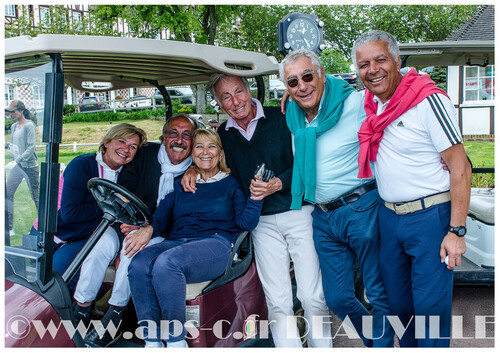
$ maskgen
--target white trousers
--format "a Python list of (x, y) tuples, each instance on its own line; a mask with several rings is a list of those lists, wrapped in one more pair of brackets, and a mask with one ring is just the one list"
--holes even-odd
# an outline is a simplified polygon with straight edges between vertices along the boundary
[(297, 326), (294, 319), (293, 300), (290, 273), (290, 257), (293, 262), (295, 276), (297, 284), (297, 296), (303, 306), (307, 329), (307, 339), (309, 347), (331, 347), (332, 343), (329, 311), (324, 299), (320, 266), (313, 239), (312, 216), (313, 206), (308, 205), (299, 210), (292, 210), (278, 214), (261, 216), (258, 225), (252, 233), (257, 269), (264, 291), (268, 308), (268, 317), (275, 347), (302, 347)]
[[(95, 299), (105, 277), (106, 270), (110, 264), (112, 264), (118, 253), (120, 245), (119, 238), (115, 230), (110, 226), (96, 244), (83, 263), (81, 269), (80, 275), (74, 295), (75, 300), (81, 303), (91, 302)], [(120, 252), (120, 262), (116, 272), (111, 297), (108, 302), (109, 304), (122, 307), (127, 305), (131, 296), (130, 287), (128, 279), (128, 267), (133, 257), (128, 257), (122, 248)], [(157, 237), (151, 239), (147, 246), (158, 243), (165, 239), (161, 237)]]

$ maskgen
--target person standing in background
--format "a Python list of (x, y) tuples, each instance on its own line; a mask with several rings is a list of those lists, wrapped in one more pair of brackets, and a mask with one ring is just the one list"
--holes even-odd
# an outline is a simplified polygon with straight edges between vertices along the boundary
[(15, 122), (11, 128), (11, 141), (9, 147), (14, 166), (10, 173), (6, 183), (6, 195), (5, 200), (8, 218), (9, 234), (13, 235), (14, 196), (22, 180), (26, 179), (33, 200), (38, 214), (39, 204), (39, 172), (38, 159), (35, 151), (36, 145), (36, 127), (31, 114), (22, 101), (15, 99), (5, 111), (6, 115), (10, 115)]

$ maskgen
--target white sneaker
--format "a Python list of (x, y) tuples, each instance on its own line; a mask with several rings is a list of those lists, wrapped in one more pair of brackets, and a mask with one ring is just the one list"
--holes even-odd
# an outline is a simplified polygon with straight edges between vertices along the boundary
[(9, 232), (10, 237), (11, 236), (15, 236), (15, 232), (12, 228)]
[(189, 348), (186, 341), (184, 340), (180, 340), (182, 341), (171, 342), (167, 342), (167, 348)]

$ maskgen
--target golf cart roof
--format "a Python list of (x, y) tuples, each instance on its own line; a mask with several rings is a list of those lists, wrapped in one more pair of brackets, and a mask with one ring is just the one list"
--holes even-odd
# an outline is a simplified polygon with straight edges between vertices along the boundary
[(278, 64), (275, 58), (261, 53), (178, 41), (116, 37), (65, 35), (42, 34), (35, 37), (25, 36), (6, 39), (5, 44), (6, 73), (10, 71), (8, 61), (16, 62), (20, 59), (46, 55), (54, 53), (62, 55), (63, 71), (67, 84), (76, 89), (89, 90), (82, 83), (91, 81), (112, 83), (110, 87), (103, 85), (98, 90), (104, 91), (117, 89), (148, 86), (148, 81), (156, 81), (161, 85), (179, 85), (205, 83), (213, 73), (220, 72), (248, 77), (278, 73)]
[(449, 41), (431, 42), (409, 43), (403, 43), (399, 44), (400, 53), (403, 59), (407, 55), (406, 66), (461, 66), (474, 65), (485, 66), (494, 64), (494, 40), (467, 40), (463, 41)]

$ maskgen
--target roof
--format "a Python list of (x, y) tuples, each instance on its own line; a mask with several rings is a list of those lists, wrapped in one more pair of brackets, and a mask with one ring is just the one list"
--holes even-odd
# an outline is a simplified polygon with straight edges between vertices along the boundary
[(433, 42), (405, 43), (399, 44), (400, 52), (402, 57), (408, 56), (406, 63), (407, 66), (454, 66), (477, 65), (494, 65), (494, 40), (488, 40), (484, 41), (476, 40), (469, 40), (467, 41), (449, 41)]
[(435, 42), (405, 43), (399, 45), (402, 58), (406, 57), (406, 65), (417, 66), (431, 66), (435, 65), (442, 66), (457, 66), (474, 65), (485, 66), (494, 64), (494, 6), (490, 5), (484, 5), (479, 8), (471, 17), (457, 28), (445, 41)]
[(471, 18), (463, 23), (446, 39), (447, 41), (470, 40), (494, 40), (494, 5), (483, 5), (471, 17)]
[(99, 90), (107, 90), (147, 86), (150, 80), (166, 86), (205, 83), (213, 73), (221, 72), (248, 77), (278, 73), (278, 64), (275, 58), (261, 53), (178, 41), (115, 37), (40, 34), (35, 37), (24, 36), (5, 39), (6, 73), (20, 59), (55, 53), (62, 55), (63, 71), (67, 83), (74, 88), (81, 90), (89, 90), (81, 84), (88, 81), (101, 82), (112, 82), (112, 87), (104, 87)]

